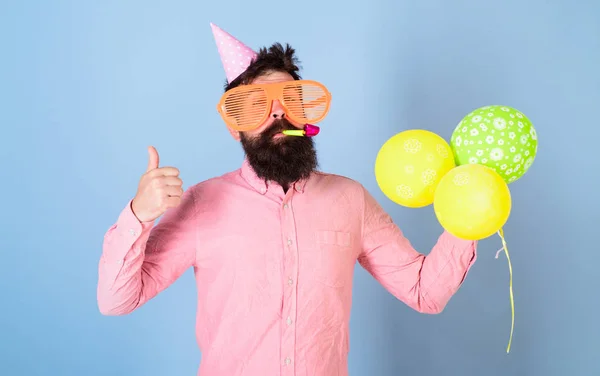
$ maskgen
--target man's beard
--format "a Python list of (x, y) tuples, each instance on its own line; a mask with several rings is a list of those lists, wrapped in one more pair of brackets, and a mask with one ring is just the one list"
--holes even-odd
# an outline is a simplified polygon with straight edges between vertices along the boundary
[(273, 136), (285, 130), (298, 130), (287, 119), (277, 119), (271, 126), (260, 134), (251, 138), (241, 132), (241, 142), (249, 163), (258, 177), (267, 181), (272, 181), (276, 182), (286, 189), (292, 184), (300, 180), (308, 178), (312, 172), (316, 170), (318, 163), (313, 141), (311, 137), (286, 136), (273, 140)]

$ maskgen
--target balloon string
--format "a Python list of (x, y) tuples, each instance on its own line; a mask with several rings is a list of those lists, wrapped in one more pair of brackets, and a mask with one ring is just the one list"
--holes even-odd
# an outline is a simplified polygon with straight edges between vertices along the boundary
[(501, 238), (503, 247), (496, 253), (496, 258), (498, 258), (499, 253), (504, 250), (508, 261), (509, 271), (509, 284), (511, 307), (512, 315), (512, 319), (510, 337), (507, 349), (507, 353), (511, 352), (510, 351), (514, 329), (515, 313), (514, 305), (513, 284), (512, 280), (513, 280), (512, 266), (511, 263), (507, 245), (504, 235), (503, 229), (498, 230), (498, 234)]

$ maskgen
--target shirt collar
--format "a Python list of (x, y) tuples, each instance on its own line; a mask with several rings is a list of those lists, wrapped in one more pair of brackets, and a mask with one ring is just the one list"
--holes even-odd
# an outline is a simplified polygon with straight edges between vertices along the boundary
[[(241, 170), (241, 175), (244, 180), (254, 189), (258, 192), (264, 195), (268, 190), (270, 186), (276, 186), (277, 183), (266, 181), (258, 177), (253, 169), (250, 164), (247, 158), (245, 158), (242, 165)], [(308, 179), (303, 179), (293, 184), (293, 186), (296, 192), (303, 193)]]

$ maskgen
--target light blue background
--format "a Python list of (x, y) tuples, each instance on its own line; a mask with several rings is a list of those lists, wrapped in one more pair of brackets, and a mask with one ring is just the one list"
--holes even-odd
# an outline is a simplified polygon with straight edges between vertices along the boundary
[(215, 109), (225, 78), (209, 26), (211, 20), (255, 49), (276, 41), (292, 43), (303, 62), (303, 76), (325, 82), (333, 93), (333, 107), (317, 140), (322, 169), (355, 178), (368, 187), (422, 252), (428, 252), (441, 230), (431, 209), (411, 210), (397, 206), (380, 194), (372, 170), (377, 150), (391, 135), (409, 128), (426, 128), (449, 138), (457, 122), (475, 107), (499, 103), (517, 107), (533, 121), (539, 136), (539, 155), (530, 171), (511, 187), (515, 207), (505, 229), (513, 262), (516, 305), (516, 330), (511, 354), (505, 353), (510, 327), (507, 258), (493, 258), (501, 243), (496, 236), (480, 243), (479, 258), (468, 279), (441, 315), (430, 316), (414, 313), (390, 295), (361, 269), (357, 269), (351, 327), (350, 375), (473, 375), (600, 375), (600, 287), (598, 231), (600, 204), (598, 196), (600, 117), (600, 3), (596, 1), (431, 1), (383, 0), (343, 2), (309, 0), (298, 2), (234, 1), (3, 1), (0, 6), (0, 134), (2, 225), (0, 229), (0, 374), (4, 376), (195, 375), (200, 357), (194, 338), (195, 290), (191, 272), (137, 312), (125, 317), (103, 317), (96, 307), (97, 268), (103, 235), (132, 195), (147, 164), (146, 146), (156, 145), (163, 164), (179, 166), (186, 186), (239, 167), (242, 150), (228, 135)]

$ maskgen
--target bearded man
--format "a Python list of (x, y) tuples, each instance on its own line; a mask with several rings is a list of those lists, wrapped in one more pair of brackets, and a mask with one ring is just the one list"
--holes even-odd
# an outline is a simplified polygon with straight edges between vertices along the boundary
[(218, 27), (211, 25), (227, 78), (226, 87), (217, 107), (232, 137), (241, 143), (245, 156), (240, 168), (191, 186), (184, 192), (178, 170), (173, 167), (160, 167), (157, 150), (150, 146), (147, 170), (142, 176), (136, 193), (106, 233), (99, 267), (98, 302), (101, 313), (108, 315), (125, 315), (137, 309), (168, 287), (190, 268), (194, 269), (198, 297), (196, 335), (202, 355), (198, 376), (327, 376), (348, 374), (349, 326), (353, 272), (358, 261), (385, 289), (414, 310), (430, 314), (439, 313), (459, 288), (476, 258), (476, 242), (461, 240), (444, 231), (427, 257), (416, 251), (396, 224), (360, 183), (348, 178), (320, 171), (312, 136), (329, 109), (332, 96), (321, 82), (301, 79), (294, 49), (277, 43), (257, 53)]

